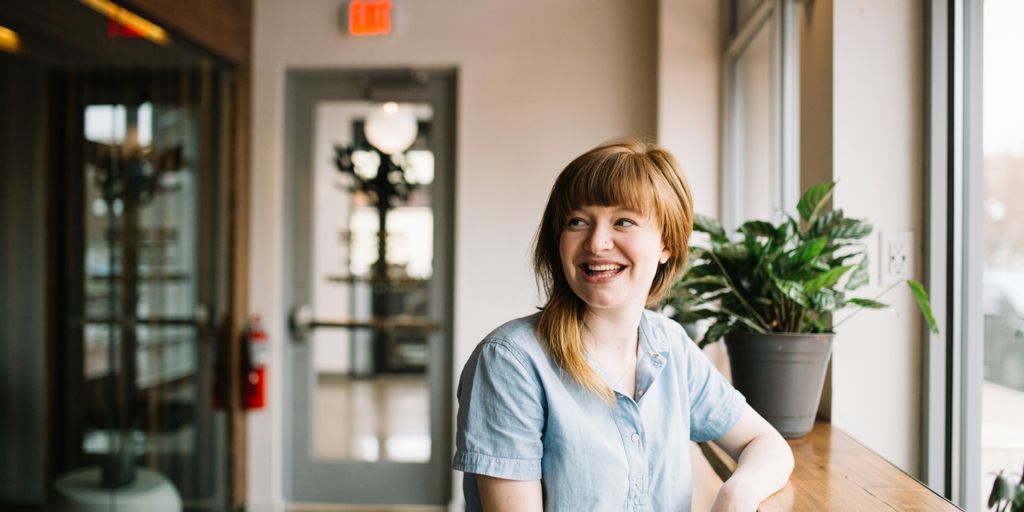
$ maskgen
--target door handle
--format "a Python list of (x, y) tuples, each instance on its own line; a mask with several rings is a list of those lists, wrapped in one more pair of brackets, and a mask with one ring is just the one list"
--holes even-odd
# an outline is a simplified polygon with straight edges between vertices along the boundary
[(289, 318), (289, 327), (293, 337), (297, 341), (305, 341), (312, 329), (319, 328), (346, 329), (366, 329), (390, 331), (413, 331), (428, 332), (437, 330), (441, 328), (441, 324), (433, 318), (420, 316), (404, 315), (398, 315), (386, 317), (373, 317), (365, 319), (314, 319), (311, 308), (306, 304), (297, 304), (292, 308)]

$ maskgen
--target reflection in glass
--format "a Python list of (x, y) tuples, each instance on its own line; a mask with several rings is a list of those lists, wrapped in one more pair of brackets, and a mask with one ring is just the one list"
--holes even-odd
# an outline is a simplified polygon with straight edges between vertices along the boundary
[[(211, 464), (209, 418), (204, 372), (200, 362), (211, 360), (200, 342), (200, 328), (196, 323), (199, 300), (199, 114), (198, 107), (174, 101), (145, 101), (138, 103), (88, 104), (82, 109), (84, 149), (83, 230), (84, 321), (82, 325), (84, 416), (81, 451), (98, 459), (105, 478), (120, 472), (125, 483), (149, 478), (173, 482), (176, 493), (193, 506), (209, 498), (210, 482), (205, 480), (199, 467)], [(124, 89), (104, 93), (110, 98), (133, 96)]]
[(984, 245), (985, 259), (984, 282), (984, 380), (982, 388), (981, 479), (982, 499), (986, 499), (996, 472), (1019, 473), (1024, 465), (1024, 206), (1019, 197), (1020, 190), (1024, 189), (1024, 120), (1024, 72), (1019, 63), (1019, 50), (1024, 47), (1024, 34), (1019, 30), (1024, 21), (1024, 3), (1013, 0), (985, 0), (984, 7), (983, 145), (984, 151)]
[[(411, 149), (391, 156), (370, 148), (363, 134), (364, 121), (376, 106), (364, 101), (337, 101), (320, 103), (316, 110), (314, 153), (312, 264), (312, 306), (315, 317), (353, 321), (397, 321), (430, 319), (432, 313), (428, 299), (434, 273), (434, 216), (431, 187), (434, 177), (434, 160), (428, 144), (432, 111), (429, 105), (402, 105), (416, 116), (419, 131)], [(315, 405), (312, 448), (317, 458), (369, 461), (425, 462), (430, 459), (428, 364), (431, 329), (407, 328), (316, 329), (312, 332)]]

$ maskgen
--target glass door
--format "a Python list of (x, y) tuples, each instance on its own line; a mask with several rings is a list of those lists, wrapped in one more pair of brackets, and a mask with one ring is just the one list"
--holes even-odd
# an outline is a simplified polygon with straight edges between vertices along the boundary
[(398, 71), (365, 73), (294, 73), (289, 76), (288, 180), (290, 205), (289, 272), (285, 282), (292, 283), (292, 336), (289, 383), (293, 406), (286, 438), (291, 440), (290, 500), (300, 502), (408, 504), (447, 504), (450, 492), (450, 340), (452, 225), (452, 77), (448, 73)]

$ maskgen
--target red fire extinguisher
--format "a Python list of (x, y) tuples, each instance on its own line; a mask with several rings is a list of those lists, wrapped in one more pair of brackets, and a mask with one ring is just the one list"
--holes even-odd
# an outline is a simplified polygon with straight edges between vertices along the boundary
[(246, 367), (243, 372), (243, 406), (248, 409), (261, 409), (265, 407), (266, 401), (266, 368), (269, 358), (269, 350), (267, 334), (262, 325), (260, 315), (252, 315), (249, 320), (245, 332), (244, 338), (246, 346)]

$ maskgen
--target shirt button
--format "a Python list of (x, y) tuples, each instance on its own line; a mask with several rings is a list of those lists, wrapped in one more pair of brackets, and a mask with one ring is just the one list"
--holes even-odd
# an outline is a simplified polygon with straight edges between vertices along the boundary
[(633, 443), (639, 442), (640, 438), (639, 434), (637, 433), (633, 433), (630, 437), (631, 441), (635, 442)]
[(643, 390), (642, 388), (637, 390), (637, 394), (642, 397), (644, 393), (644, 388)]

